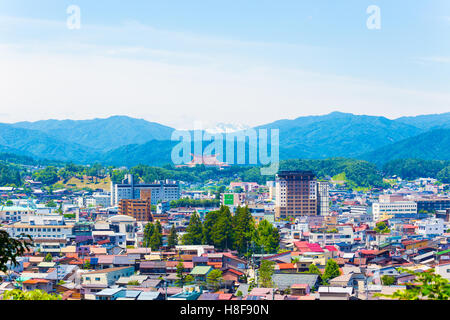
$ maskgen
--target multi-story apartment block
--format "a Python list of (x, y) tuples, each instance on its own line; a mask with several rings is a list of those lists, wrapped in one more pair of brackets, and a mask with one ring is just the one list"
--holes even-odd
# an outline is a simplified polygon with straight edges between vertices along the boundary
[(140, 199), (121, 199), (119, 202), (119, 212), (118, 210), (119, 215), (124, 215), (129, 216), (134, 218), (138, 221), (153, 221), (151, 210), (151, 190), (143, 189), (141, 192)]
[(324, 216), (328, 216), (330, 214), (329, 205), (329, 184), (328, 182), (318, 181), (317, 184), (318, 205), (318, 215)]
[(275, 214), (276, 218), (284, 218), (290, 216), (315, 216), (318, 212), (318, 202), (317, 181), (315, 176), (312, 172), (306, 171), (280, 171), (276, 178), (276, 197)]
[(111, 206), (117, 206), (122, 199), (141, 199), (141, 190), (147, 190), (151, 191), (151, 204), (156, 205), (160, 201), (171, 201), (180, 199), (181, 193), (181, 189), (178, 182), (168, 180), (156, 182), (152, 184), (135, 184), (132, 175), (128, 174), (122, 182), (121, 184), (117, 184), (111, 183)]
[(437, 218), (430, 218), (428, 219), (424, 219), (415, 223), (418, 227), (417, 229), (417, 233), (422, 235), (425, 237), (441, 236), (444, 232), (444, 220)]
[(378, 221), (392, 218), (398, 215), (413, 214), (417, 214), (417, 203), (412, 201), (400, 201), (396, 202), (374, 202), (372, 205), (372, 212), (374, 221)]
[(73, 225), (65, 225), (64, 216), (52, 214), (41, 214), (43, 215), (29, 216), (25, 217), (22, 221), (5, 227), (10, 236), (20, 238), (22, 234), (31, 236), (31, 237), (35, 243), (58, 241), (56, 242), (66, 242), (67, 238), (71, 236)]
[(36, 210), (33, 209), (28, 207), (12, 206), (0, 206), (0, 221), (7, 222), (17, 222), (22, 220), (22, 217), (34, 214)]
[(418, 212), (424, 212), (422, 211), (431, 212), (435, 212), (439, 210), (443, 210), (450, 209), (450, 198), (432, 198), (428, 199), (416, 199), (415, 201), (417, 204), (417, 208)]

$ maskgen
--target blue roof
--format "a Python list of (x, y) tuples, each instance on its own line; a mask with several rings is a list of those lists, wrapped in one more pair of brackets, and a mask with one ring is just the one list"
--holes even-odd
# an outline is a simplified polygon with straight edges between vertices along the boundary
[(116, 294), (121, 291), (125, 291), (125, 289), (121, 288), (114, 288), (116, 289), (106, 288), (108, 289), (104, 289), (97, 293), (95, 294), (98, 295), (102, 295), (111, 296), (115, 294)]
[(134, 298), (138, 297), (141, 293), (141, 291), (135, 290), (126, 290), (125, 295), (126, 298)]
[(138, 295), (137, 300), (156, 300), (161, 294), (162, 293), (156, 292), (141, 292), (139, 296)]

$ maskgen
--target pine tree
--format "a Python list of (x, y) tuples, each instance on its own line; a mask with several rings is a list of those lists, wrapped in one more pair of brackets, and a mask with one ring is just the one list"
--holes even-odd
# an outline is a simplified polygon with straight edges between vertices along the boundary
[(231, 248), (233, 244), (232, 233), (232, 225), (231, 221), (232, 219), (230, 211), (228, 207), (221, 207), (218, 213), (216, 222), (213, 226), (211, 232), (211, 241), (214, 246), (219, 249), (226, 249)]
[(278, 229), (271, 224), (271, 223), (266, 220), (262, 220), (259, 224), (257, 229), (256, 236), (255, 240), (258, 247), (258, 252), (262, 249), (267, 253), (274, 253), (278, 252), (280, 238), (279, 234)]
[(155, 226), (153, 233), (150, 238), (149, 242), (150, 248), (151, 246), (152, 251), (158, 251), (162, 244), (162, 236), (157, 227)]
[(234, 247), (240, 255), (246, 253), (254, 236), (255, 232), (254, 222), (248, 207), (238, 207), (234, 216), (232, 220), (233, 233), (234, 239)]
[(213, 291), (218, 291), (216, 290), (220, 289), (220, 286), (223, 280), (222, 273), (222, 271), (217, 269), (214, 269), (208, 274), (207, 279), (207, 284), (209, 288)]
[(176, 271), (177, 279), (175, 282), (175, 283), (178, 287), (182, 287), (185, 281), (184, 274), (183, 276), (184, 266), (182, 261), (180, 261), (177, 265), (176, 267)]
[(150, 247), (150, 240), (154, 232), (154, 226), (152, 223), (148, 223), (145, 227), (144, 230), (143, 243), (143, 247)]
[(211, 245), (212, 243), (211, 236), (212, 238), (212, 231), (215, 224), (217, 223), (219, 211), (211, 211), (206, 214), (203, 224), (203, 244), (207, 244)]
[(203, 236), (203, 229), (201, 221), (199, 215), (195, 211), (191, 216), (189, 224), (186, 230), (187, 233), (183, 236), (183, 244), (188, 245), (200, 245), (202, 244)]
[(268, 260), (262, 260), (261, 263), (260, 268), (258, 271), (258, 284), (262, 287), (266, 288), (270, 288), (274, 286), (273, 285), (272, 277), (274, 273), (274, 268), (275, 262)]
[(174, 225), (173, 224), (169, 234), (168, 239), (168, 247), (170, 248), (174, 248), (178, 243), (178, 235), (176, 229)]

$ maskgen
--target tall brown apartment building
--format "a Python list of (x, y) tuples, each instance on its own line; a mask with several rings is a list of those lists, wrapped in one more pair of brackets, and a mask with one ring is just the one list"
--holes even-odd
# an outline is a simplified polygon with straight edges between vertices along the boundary
[(134, 218), (138, 221), (153, 221), (153, 217), (151, 211), (151, 190), (140, 190), (140, 199), (121, 199), (119, 202), (118, 211), (119, 215), (125, 215), (130, 216)]
[(314, 174), (309, 171), (281, 171), (277, 174), (276, 181), (276, 197), (275, 214), (276, 218), (281, 218), (303, 216), (314, 216), (318, 214), (318, 209), (317, 180)]

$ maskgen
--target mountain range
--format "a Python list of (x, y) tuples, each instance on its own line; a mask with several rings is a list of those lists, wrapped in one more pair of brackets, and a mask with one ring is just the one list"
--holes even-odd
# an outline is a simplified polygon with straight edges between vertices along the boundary
[[(321, 159), (333, 157), (342, 157), (362, 159), (381, 164), (393, 159), (404, 158), (413, 158), (450, 160), (450, 113), (435, 115), (424, 115), (413, 117), (404, 117), (392, 120), (384, 117), (361, 115), (338, 112), (334, 112), (326, 115), (301, 117), (291, 120), (280, 120), (254, 128), (257, 129), (280, 129), (280, 159), (302, 158), (307, 159)], [(79, 120), (43, 120), (35, 122), (21, 122), (10, 124), (0, 124), (0, 151), (42, 159), (88, 163), (98, 162), (120, 166), (130, 166), (138, 164), (161, 165), (169, 163), (172, 149), (177, 142), (170, 141), (171, 134), (176, 129), (156, 123), (124, 116), (113, 116), (105, 119)], [(236, 126), (237, 130), (244, 127)]]

